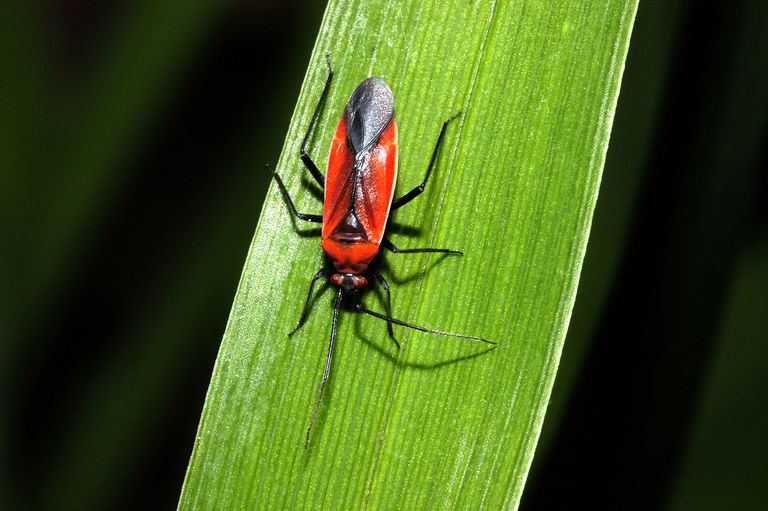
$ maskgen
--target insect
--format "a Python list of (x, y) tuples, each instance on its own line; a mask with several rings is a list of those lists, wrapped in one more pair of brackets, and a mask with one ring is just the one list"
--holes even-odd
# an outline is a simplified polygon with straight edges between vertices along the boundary
[[(330, 281), (337, 289), (333, 305), (333, 317), (323, 376), (306, 435), (305, 449), (309, 444), (311, 432), (321, 403), (324, 389), (329, 375), (337, 329), (339, 310), (346, 295), (351, 298), (353, 310), (387, 321), (389, 335), (399, 350), (400, 346), (394, 335), (393, 324), (433, 334), (477, 341), (495, 345), (492, 341), (478, 337), (430, 329), (393, 318), (390, 286), (379, 271), (370, 266), (382, 246), (393, 253), (437, 253), (463, 255), (461, 251), (442, 248), (399, 249), (383, 235), (390, 213), (409, 203), (423, 192), (434, 166), (448, 125), (458, 114), (444, 121), (431, 155), (423, 181), (403, 196), (394, 199), (398, 168), (398, 137), (392, 92), (383, 79), (373, 77), (362, 81), (351, 95), (336, 130), (327, 164), (327, 175), (323, 175), (306, 151), (306, 146), (327, 96), (333, 75), (330, 60), (327, 56), (328, 73), (323, 89), (300, 148), (300, 159), (324, 192), (323, 216), (298, 212), (283, 181), (276, 171), (274, 176), (291, 211), (299, 220), (322, 223), (322, 247), (330, 263), (325, 265), (312, 277), (300, 319), (290, 335), (300, 328), (307, 319), (316, 281), (330, 274)], [(386, 315), (371, 311), (362, 304), (360, 292), (368, 287), (370, 276), (382, 286), (386, 299)]]

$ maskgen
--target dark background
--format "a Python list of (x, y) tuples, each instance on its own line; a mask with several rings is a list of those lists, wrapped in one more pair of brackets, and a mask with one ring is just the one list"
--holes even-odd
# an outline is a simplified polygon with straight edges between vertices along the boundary
[[(212, 367), (268, 181), (262, 165), (278, 157), (323, 12), (321, 2), (193, 2), (174, 9), (160, 2), (34, 1), (0, 6), (0, 121), (2, 229), (0, 363), (0, 509), (174, 509)], [(768, 221), (765, 141), (768, 115), (768, 9), (761, 0), (702, 3), (689, 0), (641, 0), (582, 281), (548, 418), (521, 508), (548, 510), (584, 505), (592, 509), (768, 509), (767, 356)]]

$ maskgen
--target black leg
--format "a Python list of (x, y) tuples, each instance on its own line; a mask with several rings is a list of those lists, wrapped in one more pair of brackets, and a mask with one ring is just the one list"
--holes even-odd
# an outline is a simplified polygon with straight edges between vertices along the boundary
[[(298, 211), (287, 190), (282, 180), (277, 172), (274, 172), (273, 174), (283, 195), (287, 202), (293, 214), (301, 220), (318, 223), (322, 223), (323, 219), (322, 215), (306, 214)], [(267, 164), (267, 168), (269, 171), (269, 167)]]
[(423, 192), (437, 158), (442, 141), (448, 124), (458, 116), (462, 112), (458, 112), (444, 122), (433, 150), (429, 164), (424, 178), (421, 184), (416, 187), (401, 197), (394, 200), (391, 207), (391, 211), (398, 209), (411, 201)]
[(423, 332), (444, 336), (464, 339), (483, 342), (495, 346), (496, 342), (487, 339), (474, 336), (436, 330), (412, 324), (372, 311), (364, 307), (364, 306), (362, 303), (356, 304), (356, 310), (385, 321)]
[[(386, 307), (387, 317), (390, 318), (392, 317), (392, 309), (390, 287), (388, 283), (383, 276), (379, 271), (371, 271), (372, 274), (380, 284), (384, 290), (386, 297)], [(396, 345), (398, 349), (400, 349), (400, 345), (394, 335), (392, 324), (393, 323), (389, 322), (387, 324), (390, 337)]]
[(306, 436), (305, 449), (309, 446), (312, 429), (316, 419), (322, 399), (325, 385), (329, 375), (334, 345), (337, 331), (338, 315), (343, 296), (343, 291), (339, 288), (334, 303), (333, 316), (330, 341), (327, 352), (325, 368), (319, 389), (319, 393), (311, 417)]
[(312, 296), (314, 287), (317, 280), (328, 274), (329, 269), (324, 267), (320, 270), (312, 277), (309, 289), (301, 316), (296, 326), (289, 332), (289, 336), (296, 332), (304, 323), (308, 315)]
[(393, 243), (386, 238), (382, 240), (381, 245), (388, 250), (394, 253), (442, 253), (456, 255), (463, 255), (463, 251), (441, 248), (426, 248), (404, 249), (400, 249), (393, 244)]
[(333, 72), (329, 56), (326, 54), (326, 58), (328, 69), (328, 73), (325, 84), (302, 143), (300, 149), (300, 156), (303, 163), (321, 187), (324, 188), (324, 177), (316, 165), (306, 151), (306, 146), (311, 135), (313, 129), (319, 116), (321, 109), (326, 99), (330, 84), (333, 76)]

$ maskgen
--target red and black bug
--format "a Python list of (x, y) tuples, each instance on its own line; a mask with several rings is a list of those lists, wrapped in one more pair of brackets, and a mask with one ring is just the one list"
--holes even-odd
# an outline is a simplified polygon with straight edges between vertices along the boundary
[[(423, 192), (435, 163), (448, 125), (458, 114), (444, 121), (422, 182), (403, 196), (393, 200), (398, 170), (398, 137), (392, 92), (384, 80), (375, 77), (369, 78), (360, 83), (349, 99), (335, 133), (328, 160), (326, 177), (306, 152), (306, 146), (326, 98), (333, 75), (331, 65), (328, 59), (328, 76), (300, 149), (301, 160), (324, 191), (323, 215), (304, 214), (298, 211), (279, 175), (274, 173), (278, 185), (293, 214), (301, 220), (322, 223), (322, 246), (331, 265), (324, 266), (313, 276), (299, 322), (289, 335), (302, 326), (308, 315), (315, 282), (330, 274), (330, 281), (337, 289), (333, 307), (333, 319), (324, 372), (308, 429), (305, 447), (309, 442), (312, 426), (317, 415), (330, 369), (337, 328), (339, 310), (346, 295), (352, 298), (354, 310), (387, 321), (390, 337), (400, 349), (392, 328), (394, 324), (429, 333), (495, 344), (491, 341), (478, 337), (429, 329), (392, 318), (390, 286), (381, 273), (370, 266), (382, 246), (394, 253), (437, 253), (462, 255), (462, 251), (439, 248), (399, 249), (383, 236), (390, 212), (407, 204)], [(386, 299), (386, 315), (378, 313), (363, 307), (359, 292), (368, 286), (370, 276), (383, 287)]]

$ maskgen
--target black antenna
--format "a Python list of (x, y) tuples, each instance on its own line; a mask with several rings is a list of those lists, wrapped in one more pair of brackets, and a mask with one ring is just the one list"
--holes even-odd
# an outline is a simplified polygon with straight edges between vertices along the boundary
[(372, 316), (388, 322), (416, 330), (428, 333), (445, 336), (478, 341), (493, 345), (497, 343), (483, 338), (461, 334), (453, 333), (430, 329), (395, 319), (367, 309), (361, 304), (357, 305), (358, 310)]
[(325, 385), (329, 375), (334, 345), (336, 336), (339, 310), (343, 299), (343, 290), (339, 287), (333, 306), (333, 315), (330, 341), (327, 353), (325, 368), (319, 389), (319, 392), (314, 409), (312, 413), (306, 436), (305, 449), (309, 447), (311, 432), (314, 424), (321, 404)]

